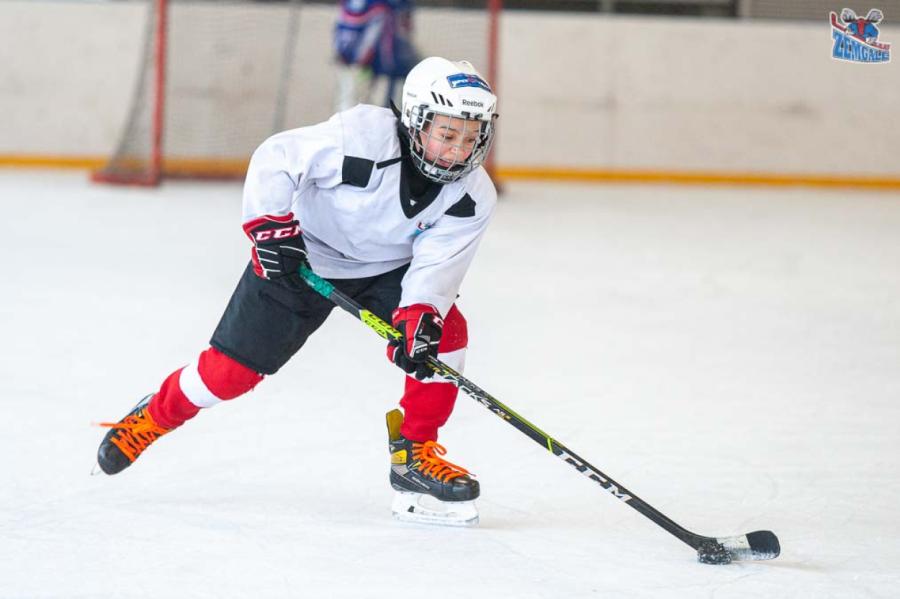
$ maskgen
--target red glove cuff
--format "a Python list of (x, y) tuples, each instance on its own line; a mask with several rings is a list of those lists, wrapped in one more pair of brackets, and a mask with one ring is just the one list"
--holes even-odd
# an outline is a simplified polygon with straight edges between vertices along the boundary
[(265, 215), (254, 219), (243, 224), (243, 229), (245, 233), (255, 244), (269, 242), (298, 236), (302, 233), (299, 224), (295, 221), (293, 213), (290, 212), (286, 215), (281, 216), (275, 215)]

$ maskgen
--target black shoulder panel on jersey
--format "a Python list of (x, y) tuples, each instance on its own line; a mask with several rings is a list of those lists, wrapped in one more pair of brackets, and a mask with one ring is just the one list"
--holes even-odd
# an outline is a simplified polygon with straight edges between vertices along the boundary
[(450, 207), (445, 213), (450, 216), (463, 218), (475, 216), (475, 211), (476, 203), (472, 199), (467, 192), (461, 199)]
[(368, 185), (375, 162), (364, 158), (349, 156), (345, 156), (343, 161), (342, 170), (342, 183), (356, 187), (364, 188)]

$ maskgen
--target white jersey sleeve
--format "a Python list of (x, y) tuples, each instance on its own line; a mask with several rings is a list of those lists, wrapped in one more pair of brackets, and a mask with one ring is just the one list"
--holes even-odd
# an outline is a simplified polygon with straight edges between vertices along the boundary
[(315, 186), (328, 187), (341, 183), (342, 138), (340, 121), (336, 116), (327, 121), (313, 126), (285, 131), (272, 136), (262, 143), (252, 155), (243, 189), (243, 223), (264, 215), (284, 215), (292, 211), (292, 203), (295, 196), (302, 196), (305, 189)]
[(496, 190), (485, 170), (480, 168), (466, 177), (466, 192), (462, 199), (416, 238), (413, 243), (413, 256), (411, 264), (402, 282), (401, 306), (423, 303), (435, 306), (444, 317), (456, 299), (462, 281), (474, 257), (478, 246), (493, 215), (496, 204)]

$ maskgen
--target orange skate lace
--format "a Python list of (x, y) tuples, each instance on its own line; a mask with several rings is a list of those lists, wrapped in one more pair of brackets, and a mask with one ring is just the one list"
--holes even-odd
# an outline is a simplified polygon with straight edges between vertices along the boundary
[(470, 474), (466, 469), (451, 463), (439, 457), (446, 454), (446, 449), (441, 445), (433, 441), (428, 441), (423, 443), (413, 442), (413, 459), (420, 461), (418, 468), (423, 474), (433, 477), (442, 482), (448, 482), (461, 476)]
[(132, 462), (153, 442), (171, 430), (157, 425), (146, 410), (140, 410), (137, 414), (129, 415), (119, 423), (99, 423), (100, 426), (107, 427), (119, 430), (119, 434), (112, 437), (111, 442), (118, 447), (127, 458)]

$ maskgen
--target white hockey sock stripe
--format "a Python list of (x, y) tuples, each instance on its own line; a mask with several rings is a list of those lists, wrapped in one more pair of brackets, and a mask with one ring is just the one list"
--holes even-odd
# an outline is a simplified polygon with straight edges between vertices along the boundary
[(181, 372), (179, 379), (179, 385), (182, 392), (191, 403), (200, 408), (207, 408), (212, 407), (223, 401), (212, 393), (201, 379), (198, 368), (198, 362), (194, 361), (187, 365)]
[[(466, 348), (461, 349), (445, 353), (438, 353), (438, 359), (461, 374), (464, 370), (465, 362)], [(427, 383), (447, 383), (448, 381), (442, 377), (438, 376), (435, 376), (420, 382)]]

